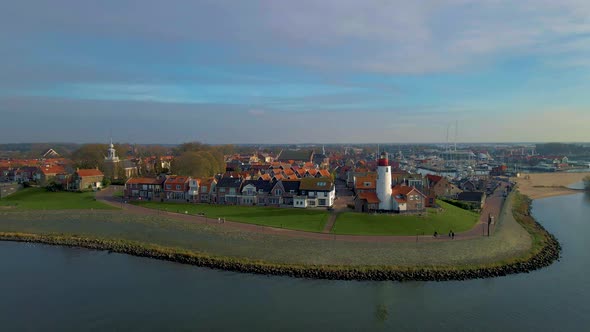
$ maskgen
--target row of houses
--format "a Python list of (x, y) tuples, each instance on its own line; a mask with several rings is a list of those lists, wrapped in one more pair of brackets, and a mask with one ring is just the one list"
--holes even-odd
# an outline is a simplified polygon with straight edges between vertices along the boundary
[(298, 208), (319, 207), (332, 207), (335, 199), (335, 185), (331, 178), (307, 178), (288, 180), (268, 180), (261, 178), (247, 180), (241, 177), (226, 176), (219, 178), (206, 178), (200, 179), (181, 176), (161, 176), (156, 178), (131, 178), (125, 183), (124, 198), (130, 200), (152, 200), (203, 203), (235, 205), (289, 206)]
[(103, 183), (104, 175), (99, 169), (72, 169), (71, 167), (59, 165), (48, 165), (40, 166), (29, 166), (12, 168), (6, 167), (0, 168), (0, 182), (7, 183), (15, 183), (22, 184), (33, 183), (42, 186), (59, 185), (65, 190), (79, 191), (86, 190), (97, 190), (101, 188)]

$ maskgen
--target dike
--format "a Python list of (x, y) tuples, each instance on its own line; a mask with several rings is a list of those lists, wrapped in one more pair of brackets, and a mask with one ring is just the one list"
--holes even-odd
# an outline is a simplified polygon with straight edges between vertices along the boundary
[(520, 273), (527, 273), (550, 265), (560, 257), (561, 247), (557, 239), (531, 216), (531, 199), (516, 192), (516, 200), (512, 213), (519, 224), (527, 230), (533, 239), (533, 246), (528, 255), (490, 264), (484, 264), (477, 266), (440, 267), (358, 266), (316, 265), (303, 265), (272, 263), (261, 261), (217, 256), (131, 241), (80, 237), (75, 235), (64, 235), (16, 233), (8, 233), (0, 232), (0, 240), (35, 243), (101, 250), (180, 263), (229, 271), (266, 275), (318, 279), (372, 281), (443, 281), (491, 278)]

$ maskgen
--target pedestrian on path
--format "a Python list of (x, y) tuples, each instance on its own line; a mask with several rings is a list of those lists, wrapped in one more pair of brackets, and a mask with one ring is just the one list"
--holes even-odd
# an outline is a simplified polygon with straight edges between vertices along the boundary
[(455, 234), (452, 230), (451, 232), (451, 238), (454, 239), (455, 235)]

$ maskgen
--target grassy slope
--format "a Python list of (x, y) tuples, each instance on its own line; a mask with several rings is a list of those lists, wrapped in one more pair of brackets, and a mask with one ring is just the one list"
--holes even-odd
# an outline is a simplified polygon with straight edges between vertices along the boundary
[(258, 207), (246, 206), (231, 206), (200, 204), (178, 203), (138, 202), (136, 204), (147, 208), (158, 209), (166, 211), (193, 214), (204, 213), (206, 217), (215, 218), (225, 218), (226, 220), (240, 222), (291, 229), (318, 232), (322, 231), (328, 217), (327, 211), (287, 208)]
[(343, 213), (337, 218), (334, 230), (336, 234), (384, 235), (414, 235), (423, 233), (427, 235), (433, 234), (435, 230), (442, 235), (447, 235), (450, 229), (456, 233), (466, 231), (472, 228), (479, 218), (478, 214), (458, 208), (447, 203), (438, 201), (438, 203), (443, 209), (442, 213), (430, 208), (424, 216), (412, 215), (377, 215), (358, 213)]
[(4, 199), (0, 200), (0, 206), (12, 206), (11, 210), (58, 210), (81, 209), (114, 209), (113, 207), (95, 200), (93, 192), (76, 193), (70, 192), (49, 192), (44, 189), (38, 188), (27, 188)]

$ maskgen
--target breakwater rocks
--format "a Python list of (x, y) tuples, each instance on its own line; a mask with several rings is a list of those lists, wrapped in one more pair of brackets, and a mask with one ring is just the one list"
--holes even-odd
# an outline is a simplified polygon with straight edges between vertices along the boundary
[(475, 279), (499, 277), (519, 273), (526, 273), (549, 265), (559, 258), (561, 247), (556, 239), (537, 223), (538, 230), (545, 233), (546, 238), (545, 245), (535, 254), (529, 257), (498, 265), (465, 268), (419, 267), (413, 268), (385, 266), (332, 266), (276, 264), (258, 261), (211, 256), (193, 252), (185, 252), (177, 249), (167, 248), (132, 242), (86, 238), (74, 236), (26, 234), (20, 233), (0, 233), (0, 240), (28, 242), (84, 248), (128, 254), (141, 257), (146, 257), (211, 268), (239, 272), (278, 276), (287, 276), (301, 278), (340, 280), (379, 281), (391, 280), (396, 281), (442, 281)]

